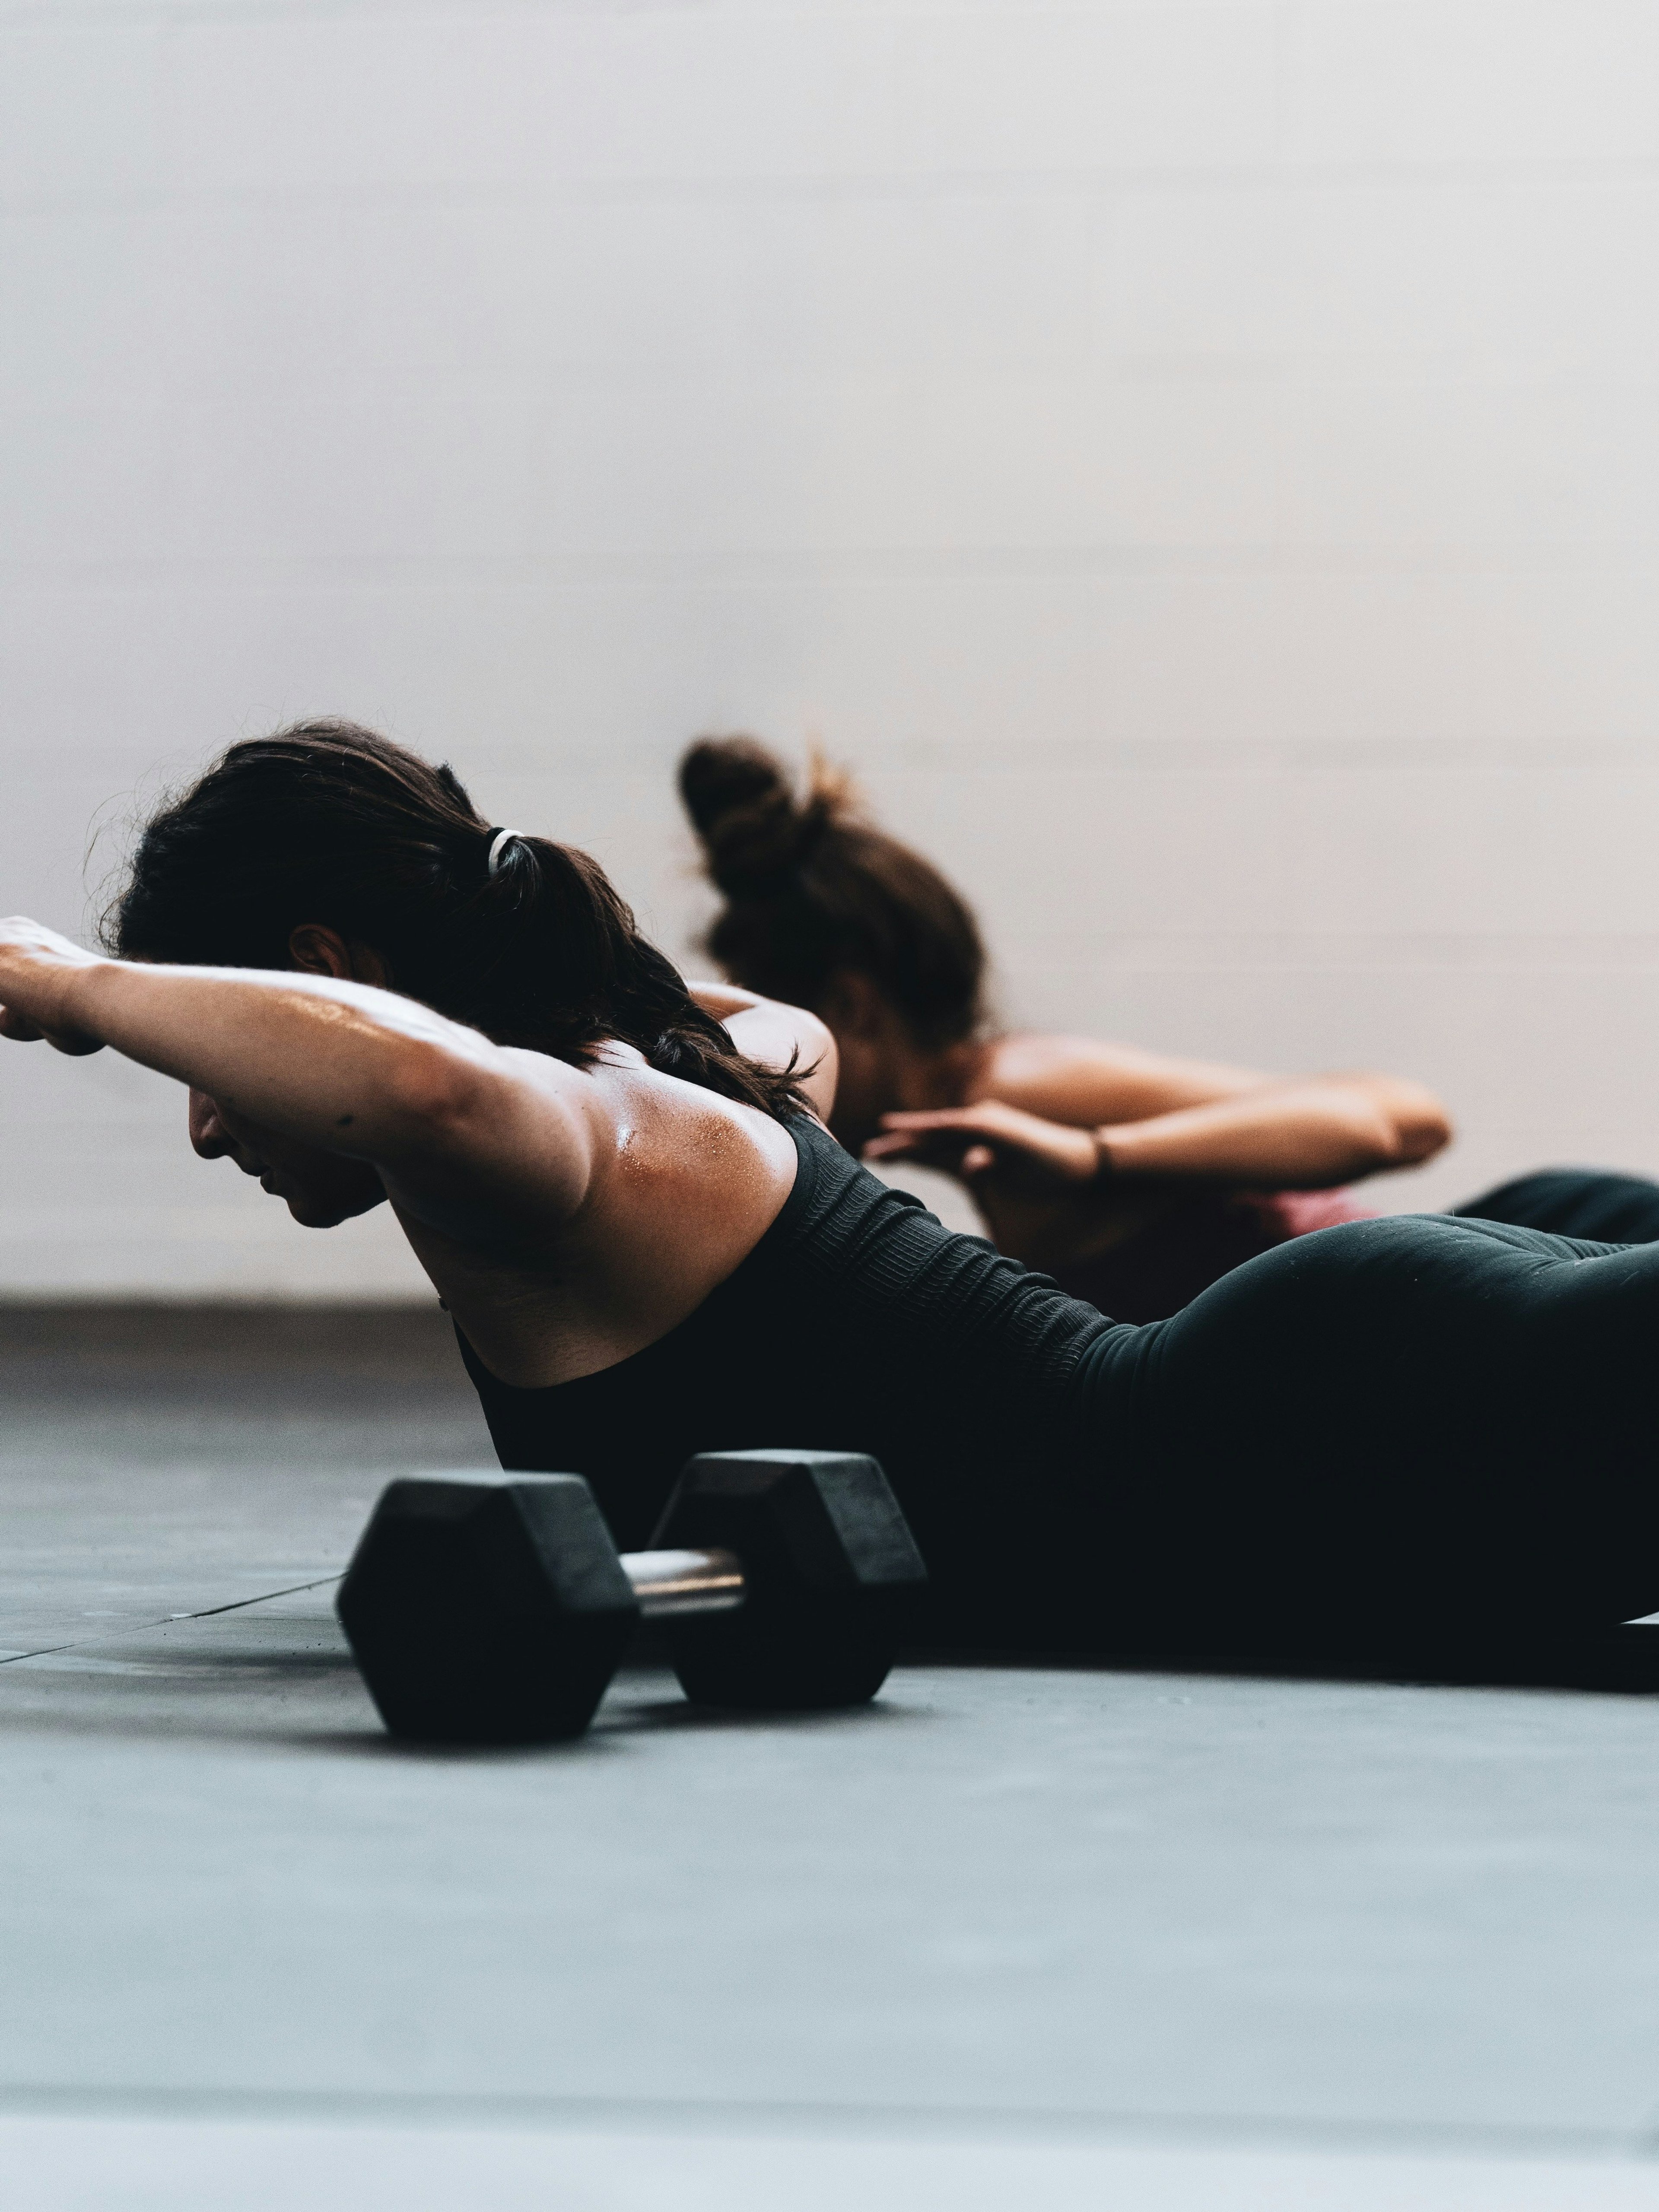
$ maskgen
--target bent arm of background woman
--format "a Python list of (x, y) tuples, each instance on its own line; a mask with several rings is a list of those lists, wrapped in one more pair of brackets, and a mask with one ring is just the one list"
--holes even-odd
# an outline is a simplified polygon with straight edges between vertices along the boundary
[(1422, 1162), (1441, 1149), (1450, 1135), (1449, 1123), (1432, 1095), (1417, 1085), (1381, 1075), (1335, 1075), (1258, 1089), (1130, 1121), (1086, 1124), (1042, 1115), (993, 1097), (963, 1108), (887, 1115), (882, 1133), (867, 1147), (870, 1158), (910, 1156), (972, 1178), (993, 1168), (999, 1147), (1011, 1148), (1064, 1181), (1082, 1184), (1122, 1176), (1170, 1181), (1183, 1179), (1247, 1187), (1318, 1189)]

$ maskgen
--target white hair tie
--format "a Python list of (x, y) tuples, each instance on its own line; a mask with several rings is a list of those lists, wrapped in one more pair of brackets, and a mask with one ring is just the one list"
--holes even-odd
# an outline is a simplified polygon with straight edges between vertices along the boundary
[(501, 855), (506, 846), (520, 839), (522, 834), (510, 829), (499, 829), (495, 832), (489, 850), (487, 866), (488, 876), (492, 878), (496, 875), (501, 864)]

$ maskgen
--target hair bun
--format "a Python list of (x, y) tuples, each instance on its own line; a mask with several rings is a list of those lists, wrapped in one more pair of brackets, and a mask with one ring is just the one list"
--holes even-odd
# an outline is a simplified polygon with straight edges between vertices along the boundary
[(826, 827), (845, 804), (842, 781), (816, 767), (805, 800), (799, 800), (787, 768), (768, 749), (747, 737), (699, 739), (688, 749), (680, 763), (678, 783), (685, 810), (703, 848), (709, 878), (729, 897), (772, 889), (802, 865)]

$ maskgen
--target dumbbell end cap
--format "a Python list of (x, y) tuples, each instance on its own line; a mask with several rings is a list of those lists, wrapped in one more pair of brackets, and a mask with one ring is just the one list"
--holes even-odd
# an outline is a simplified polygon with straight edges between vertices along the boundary
[(458, 1471), (397, 1480), (381, 1495), (339, 1589), (336, 1608), (364, 1679), (389, 1730), (410, 1740), (454, 1742), (526, 1742), (574, 1737), (586, 1727), (637, 1622), (639, 1609), (592, 1494), (580, 1477)]
[(885, 1680), (927, 1583), (926, 1567), (881, 1466), (868, 1455), (783, 1447), (700, 1455), (684, 1468), (653, 1540), (658, 1547), (726, 1548), (742, 1561), (746, 1595), (743, 1608), (726, 1617), (675, 1625), (669, 1635), (672, 1662), (688, 1695), (701, 1702), (745, 1709), (825, 1710), (867, 1702)]

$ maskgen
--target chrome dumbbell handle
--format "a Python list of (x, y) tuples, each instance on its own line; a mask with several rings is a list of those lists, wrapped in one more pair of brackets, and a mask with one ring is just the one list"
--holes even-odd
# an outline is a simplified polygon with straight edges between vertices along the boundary
[(641, 1614), (649, 1619), (732, 1612), (743, 1604), (746, 1589), (741, 1564), (736, 1553), (725, 1549), (641, 1551), (620, 1555), (622, 1566), (635, 1592)]

